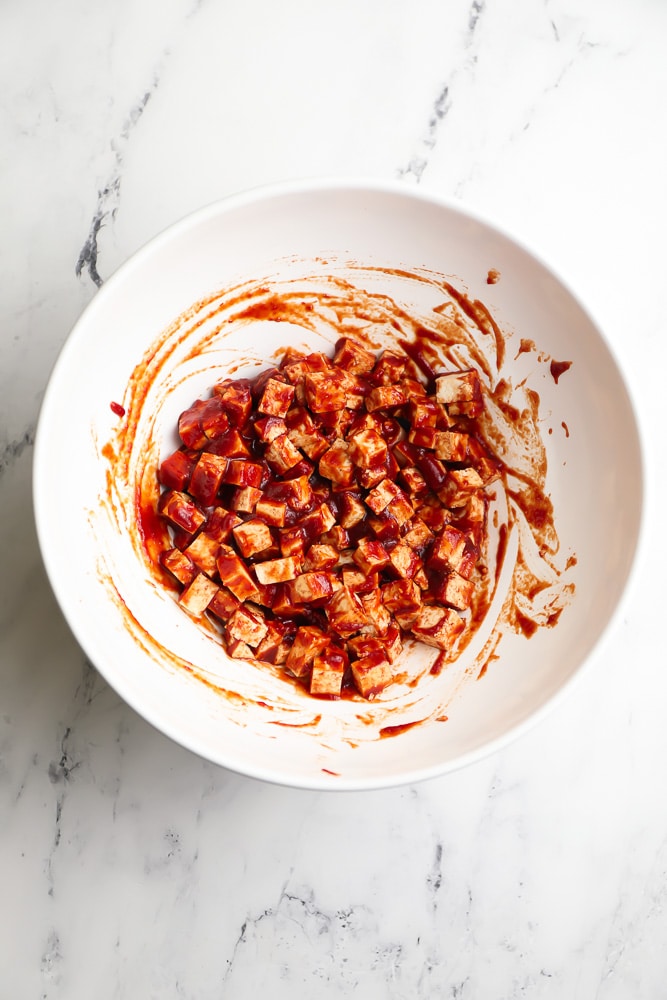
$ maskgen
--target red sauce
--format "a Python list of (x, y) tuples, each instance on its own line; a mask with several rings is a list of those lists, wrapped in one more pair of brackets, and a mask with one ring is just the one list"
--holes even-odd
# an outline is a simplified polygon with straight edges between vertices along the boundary
[(557, 362), (559, 361), (552, 360), (550, 364), (550, 371), (555, 383), (558, 384), (559, 379), (562, 374), (570, 369), (572, 365), (572, 361)]
[(380, 737), (385, 738), (395, 736), (407, 731), (423, 723), (426, 719), (422, 719), (402, 724), (382, 727), (380, 730)]
[(125, 416), (125, 408), (120, 404), (114, 401), (110, 402), (110, 408), (114, 414), (121, 417)]
[(499, 270), (491, 268), (488, 272), (486, 282), (491, 285), (498, 282), (501, 276)]

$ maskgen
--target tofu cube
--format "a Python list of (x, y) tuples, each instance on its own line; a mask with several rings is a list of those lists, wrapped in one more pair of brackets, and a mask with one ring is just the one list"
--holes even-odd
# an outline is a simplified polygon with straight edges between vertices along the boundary
[(448, 372), (441, 375), (435, 379), (436, 393), (436, 400), (445, 406), (450, 414), (462, 414), (472, 417), (478, 416), (482, 411), (484, 406), (480, 380), (477, 371), (473, 368), (464, 370)]
[(346, 491), (339, 494), (337, 498), (339, 509), (339, 514), (338, 523), (344, 528), (348, 530), (364, 520), (367, 514), (366, 506), (361, 498), (352, 492)]
[(334, 364), (355, 375), (365, 375), (372, 371), (376, 363), (376, 355), (352, 339), (343, 337), (338, 340), (335, 346)]
[(269, 525), (276, 527), (280, 527), (284, 526), (287, 508), (287, 504), (282, 501), (262, 496), (257, 502), (255, 506), (255, 516)]
[(408, 360), (406, 355), (393, 352), (389, 350), (385, 350), (377, 362), (371, 374), (371, 380), (375, 386), (391, 386), (400, 380), (404, 373), (407, 366)]
[(261, 397), (257, 405), (258, 411), (265, 414), (283, 418), (287, 413), (292, 403), (295, 393), (294, 387), (291, 385), (273, 378), (269, 378), (266, 383)]
[(300, 519), (299, 525), (303, 532), (306, 540), (311, 542), (318, 538), (330, 530), (336, 523), (336, 519), (330, 507), (327, 503), (323, 503), (315, 510)]
[(306, 510), (311, 506), (313, 494), (312, 487), (310, 481), (310, 474), (296, 476), (286, 481), (282, 485), (282, 492), (285, 497), (287, 503), (290, 508), (297, 511)]
[(263, 616), (259, 610), (251, 610), (247, 604), (239, 607), (227, 621), (225, 632), (228, 639), (236, 639), (245, 643), (252, 648), (258, 646), (267, 633), (268, 629)]
[(392, 668), (385, 651), (375, 651), (362, 658), (352, 660), (350, 666), (355, 685), (360, 693), (364, 698), (371, 699), (391, 683), (393, 676)]
[(306, 604), (311, 604), (330, 597), (332, 593), (332, 584), (328, 573), (320, 571), (312, 571), (298, 575), (292, 582), (290, 589), (291, 594), (295, 603)]
[(181, 593), (179, 597), (179, 603), (181, 607), (194, 617), (200, 617), (203, 613), (218, 590), (218, 585), (203, 573), (198, 573), (191, 582)]
[(459, 611), (463, 611), (470, 607), (474, 588), (472, 581), (466, 579), (456, 572), (452, 571), (444, 576), (435, 589), (435, 595), (439, 602)]
[(325, 571), (333, 569), (337, 565), (339, 553), (337, 549), (332, 545), (320, 543), (315, 543), (310, 546), (307, 552), (303, 567), (304, 571), (320, 570)]
[(226, 647), (228, 655), (233, 658), (249, 660), (255, 660), (255, 654), (251, 647), (242, 641), (234, 638), (226, 640)]
[(429, 568), (438, 571), (457, 570), (461, 563), (468, 543), (468, 539), (465, 533), (452, 525), (446, 525), (442, 531), (437, 537), (431, 549), (428, 561)]
[(310, 693), (317, 696), (335, 698), (340, 697), (345, 672), (349, 661), (345, 652), (339, 646), (331, 645), (320, 654), (313, 659), (310, 683)]
[(208, 452), (203, 452), (198, 459), (192, 474), (189, 485), (189, 493), (205, 506), (212, 506), (222, 482), (228, 463), (228, 459)]
[(381, 570), (389, 564), (390, 557), (381, 542), (371, 539), (361, 538), (356, 549), (353, 554), (353, 558), (364, 574), (368, 575), (377, 571)]
[(234, 595), (239, 601), (256, 600), (259, 596), (258, 588), (242, 560), (232, 549), (226, 546), (222, 546), (217, 558), (217, 566), (221, 581)]
[(261, 487), (263, 475), (263, 469), (260, 464), (242, 459), (231, 459), (223, 476), (223, 481), (228, 484), (243, 487), (248, 486), (257, 488)]
[(220, 587), (207, 607), (207, 611), (213, 613), (216, 617), (225, 622), (230, 618), (241, 605), (238, 599), (225, 587)]
[(338, 440), (319, 458), (319, 474), (323, 477), (329, 479), (335, 487), (350, 487), (354, 480), (354, 473), (355, 467), (349, 455), (349, 447), (346, 441)]
[(391, 568), (401, 579), (412, 579), (418, 570), (422, 565), (421, 559), (411, 547), (403, 542), (399, 542), (396, 546), (391, 549), (389, 553), (389, 559)]
[(267, 462), (272, 469), (282, 476), (302, 460), (303, 456), (299, 449), (295, 446), (286, 433), (273, 439), (266, 449), (264, 455)]
[(306, 676), (309, 672), (316, 656), (320, 655), (330, 642), (330, 638), (315, 626), (303, 626), (298, 629), (292, 646), (285, 662), (285, 669), (294, 676), (298, 678)]
[(428, 491), (428, 486), (422, 473), (414, 466), (406, 466), (400, 470), (399, 477), (410, 495), (415, 496), (423, 494)]
[(279, 534), (279, 541), (281, 553), (283, 557), (294, 557), (301, 562), (305, 559), (305, 538), (300, 526), (296, 525), (291, 527), (280, 529)]
[(344, 637), (348, 637), (358, 632), (368, 624), (368, 619), (358, 596), (343, 586), (333, 594), (325, 609), (331, 630)]
[(264, 551), (272, 545), (273, 540), (270, 529), (263, 521), (254, 518), (237, 525), (233, 530), (234, 542), (245, 559)]
[(433, 605), (423, 606), (411, 628), (412, 634), (420, 641), (443, 650), (450, 649), (465, 627), (465, 622), (454, 610)]
[(437, 458), (447, 462), (466, 462), (468, 455), (470, 436), (464, 433), (447, 430), (436, 432), (435, 450)]
[(403, 406), (407, 401), (404, 390), (399, 385), (380, 385), (370, 391), (366, 398), (366, 407), (369, 412), (373, 412), (380, 409), (388, 409), (397, 408)]
[(421, 593), (417, 585), (413, 580), (403, 579), (381, 586), (382, 597), (384, 604), (402, 628), (408, 628), (416, 619), (422, 607)]
[(235, 427), (242, 427), (249, 419), (252, 409), (252, 398), (249, 386), (237, 383), (231, 380), (224, 380), (214, 386), (214, 393), (221, 403), (231, 425)]
[(262, 491), (253, 487), (239, 487), (234, 490), (230, 503), (231, 509), (239, 513), (252, 513), (255, 509), (257, 503), (262, 496)]
[(416, 551), (422, 553), (434, 539), (433, 533), (421, 518), (415, 517), (412, 522), (411, 527), (403, 537), (403, 542)]
[(382, 592), (377, 587), (368, 593), (362, 593), (359, 595), (365, 613), (378, 635), (382, 636), (386, 635), (391, 625), (391, 615), (384, 603)]
[(197, 567), (187, 555), (177, 548), (173, 548), (161, 553), (160, 558), (161, 565), (166, 569), (185, 587), (192, 582), (197, 573)]
[(387, 458), (388, 446), (383, 436), (375, 430), (368, 429), (359, 431), (348, 437), (349, 454), (353, 462), (361, 468), (369, 468), (384, 464)]
[(408, 436), (408, 441), (417, 447), (435, 450), (438, 432), (435, 427), (427, 426), (423, 427), (414, 427), (410, 429)]
[(388, 506), (390, 502), (400, 497), (405, 498), (405, 495), (397, 485), (389, 479), (385, 478), (373, 489), (369, 493), (366, 498), (366, 504), (374, 513), (379, 514)]
[(202, 525), (206, 519), (205, 515), (199, 509), (194, 502), (187, 494), (173, 490), (162, 494), (159, 503), (159, 512), (172, 524), (189, 534), (194, 534)]
[(277, 621), (267, 621), (267, 632), (264, 638), (256, 649), (256, 656), (258, 660), (279, 665), (285, 663), (289, 652), (290, 646), (286, 640), (287, 630), (286, 626), (282, 623)]
[(195, 465), (196, 459), (191, 452), (179, 449), (163, 460), (160, 466), (158, 476), (160, 484), (171, 490), (182, 491), (186, 490)]
[(323, 372), (309, 372), (304, 377), (304, 387), (307, 404), (313, 413), (321, 413), (342, 410), (347, 406), (347, 391), (349, 387), (348, 381), (340, 370), (328, 370)]
[(409, 499), (403, 494), (390, 501), (385, 509), (384, 513), (391, 516), (397, 523), (399, 528), (411, 520), (414, 514), (414, 509)]
[(217, 568), (217, 557), (220, 547), (220, 543), (204, 531), (201, 531), (187, 547), (183, 552), (199, 569), (210, 577), (216, 576)]
[(256, 420), (253, 426), (259, 440), (266, 444), (268, 444), (276, 438), (287, 432), (287, 426), (283, 418), (275, 416), (266, 416)]
[(254, 567), (255, 574), (259, 583), (265, 586), (273, 585), (290, 581), (294, 579), (299, 574), (301, 562), (300, 559), (292, 556), (282, 558), (273, 560), (268, 560), (256, 563)]

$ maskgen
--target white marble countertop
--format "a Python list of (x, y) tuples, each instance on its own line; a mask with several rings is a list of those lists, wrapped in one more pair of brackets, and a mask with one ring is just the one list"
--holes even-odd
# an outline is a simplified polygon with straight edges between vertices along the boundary
[[(7, 999), (298, 997), (431, 998), (650, 998), (667, 996), (667, 660), (663, 639), (666, 541), (659, 505), (667, 487), (661, 431), (667, 357), (664, 298), (667, 215), (667, 7), (658, 0), (343, 0), (333, 3), (208, 0), (122, 0), (104, 5), (75, 0), (7, 0), (0, 8), (0, 793), (0, 996)], [(492, 216), (542, 252), (588, 304), (605, 329), (638, 400), (651, 476), (648, 540), (625, 611), (606, 650), (548, 719), (501, 753), (438, 781), (371, 794), (298, 792), (254, 782), (206, 764), (160, 735), (122, 703), (83, 656), (61, 618), (42, 568), (30, 509), (31, 456), (37, 415), (49, 372), (74, 321), (102, 283), (136, 248), (174, 219), (216, 198), (262, 182), (323, 174), (396, 178), (462, 199)]]

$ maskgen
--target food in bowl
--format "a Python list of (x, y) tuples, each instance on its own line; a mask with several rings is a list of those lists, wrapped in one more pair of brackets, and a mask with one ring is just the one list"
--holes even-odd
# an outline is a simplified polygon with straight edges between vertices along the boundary
[(475, 599), (486, 548), (487, 488), (500, 477), (500, 464), (490, 455), (475, 421), (485, 406), (477, 370), (421, 371), (404, 350), (373, 352), (357, 339), (342, 337), (332, 357), (288, 349), (278, 364), (252, 379), (222, 379), (208, 398), (195, 400), (178, 418), (181, 446), (161, 462), (158, 475), (162, 489), (157, 509), (170, 527), (158, 560), (180, 586), (179, 605), (196, 619), (205, 615), (221, 627), (221, 639), (229, 656), (281, 665), (316, 697), (337, 697), (352, 688), (369, 700), (393, 683), (406, 634), (453, 657), (461, 634), (483, 619), (486, 607)]
[[(370, 788), (441, 774), (501, 746), (543, 715), (591, 657), (616, 614), (634, 558), (642, 512), (641, 450), (633, 410), (621, 373), (600, 331), (566, 286), (528, 250), (469, 210), (404, 186), (333, 182), (252, 192), (204, 210), (160, 236), (105, 283), (72, 332), (51, 378), (41, 414), (35, 449), (35, 508), (40, 544), (56, 596), (82, 648), (120, 695), (160, 730), (211, 761), (257, 777), (313, 788)], [(486, 542), (474, 599), (488, 609), (474, 629), (465, 628), (451, 655), (406, 635), (389, 684), (368, 701), (354, 687), (338, 698), (316, 698), (279, 663), (230, 656), (221, 642), (221, 626), (186, 614), (178, 605), (179, 587), (158, 561), (166, 525), (158, 513), (160, 464), (180, 447), (177, 418), (221, 380), (250, 379), (279, 364), (285, 349), (332, 358), (340, 337), (356, 340), (375, 353), (399, 350), (437, 370), (477, 370), (486, 407), (477, 419), (482, 439), (500, 463), (501, 478), (487, 488)], [(61, 488), (65, 458), (69, 488)]]

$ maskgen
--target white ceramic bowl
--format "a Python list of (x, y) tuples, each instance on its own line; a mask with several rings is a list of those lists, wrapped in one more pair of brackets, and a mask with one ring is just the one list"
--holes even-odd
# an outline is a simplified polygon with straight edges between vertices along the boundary
[[(642, 453), (633, 409), (622, 376), (599, 329), (565, 285), (533, 254), (470, 210), (403, 185), (333, 182), (283, 186), (230, 198), (189, 217), (152, 241), (103, 286), (76, 325), (57, 362), (43, 404), (35, 449), (34, 500), (39, 539), (48, 574), (64, 615), (85, 652), (120, 695), (157, 728), (204, 757), (244, 774), (297, 786), (344, 789), (386, 786), (444, 773), (499, 747), (542, 715), (591, 657), (614, 617), (630, 574), (640, 529), (643, 500)], [(558, 543), (545, 556), (516, 521), (509, 534), (508, 554), (488, 619), (458, 661), (437, 675), (429, 672), (433, 649), (406, 650), (406, 661), (421, 678), (414, 686), (399, 685), (374, 702), (315, 700), (265, 667), (228, 658), (212, 636), (185, 615), (150, 575), (134, 517), (134, 497), (144, 469), (176, 445), (174, 430), (179, 412), (226, 373), (257, 372), (287, 342), (328, 349), (337, 323), (330, 309), (321, 330), (263, 321), (235, 323), (232, 286), (261, 298), (269, 288), (316, 295), (345, 279), (377, 303), (396, 301), (414, 315), (436, 322), (444, 296), (441, 274), (470, 302), (483, 301), (502, 333), (498, 343), (491, 327), (477, 338), (493, 386), (505, 379), (510, 400), (528, 421), (534, 406), (532, 452), (506, 434), (504, 459), (531, 475), (543, 446)], [(516, 608), (539, 619), (540, 597), (521, 584), (521, 548), (532, 572), (548, 583), (541, 621), (551, 621), (528, 638), (517, 625)], [(391, 342), (394, 331), (380, 320), (379, 343)], [(557, 380), (550, 361), (572, 363)], [(124, 405), (124, 419), (112, 412), (111, 401)], [(500, 490), (500, 521), (508, 512)]]

